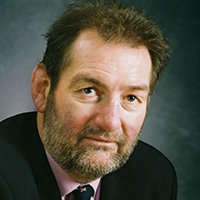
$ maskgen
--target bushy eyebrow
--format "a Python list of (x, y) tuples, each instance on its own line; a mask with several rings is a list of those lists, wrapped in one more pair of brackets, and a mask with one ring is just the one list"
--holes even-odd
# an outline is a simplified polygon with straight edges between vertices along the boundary
[(93, 84), (106, 88), (106, 84), (105, 84), (102, 82), (93, 77), (90, 77), (90, 74), (77, 74), (71, 81), (70, 86), (69, 84), (69, 88), (72, 88), (75, 84), (83, 82), (93, 83)]
[[(90, 74), (85, 73), (83, 74), (78, 74), (72, 79), (70, 84), (69, 87), (70, 88), (72, 88), (75, 84), (83, 82), (93, 83), (94, 84), (102, 87), (106, 89), (107, 88), (109, 87), (106, 84), (94, 77), (91, 77)], [(142, 85), (128, 85), (124, 87), (124, 89), (132, 91), (138, 90), (140, 91), (149, 92), (149, 86), (145, 84), (140, 84)]]
[(128, 86), (127, 85), (127, 89), (132, 90), (148, 91), (147, 92), (149, 91), (149, 86), (148, 86), (144, 84), (142, 85)]

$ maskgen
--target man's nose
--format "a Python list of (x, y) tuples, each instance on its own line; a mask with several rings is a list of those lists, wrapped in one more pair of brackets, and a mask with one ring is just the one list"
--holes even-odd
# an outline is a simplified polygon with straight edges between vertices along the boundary
[(104, 103), (98, 107), (97, 114), (96, 113), (95, 121), (96, 125), (97, 125), (103, 128), (108, 131), (113, 131), (120, 130), (121, 128), (121, 123), (120, 108), (117, 102), (112, 102), (108, 103)]

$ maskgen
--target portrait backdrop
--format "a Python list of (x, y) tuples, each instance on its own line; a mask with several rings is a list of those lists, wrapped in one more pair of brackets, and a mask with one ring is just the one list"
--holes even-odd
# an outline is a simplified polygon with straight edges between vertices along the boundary
[[(156, 90), (151, 99), (149, 110), (141, 138), (141, 139), (157, 148), (167, 156), (173, 163), (176, 169), (178, 178), (178, 200), (200, 200), (200, 171), (200, 112), (200, 60), (199, 56), (200, 34), (200, 16), (198, 0), (131, 0), (124, 1), (126, 4), (131, 5), (145, 9), (145, 13), (151, 16), (159, 24), (160, 24), (166, 35), (172, 48), (172, 56), (170, 62), (158, 83)], [(43, 36), (52, 22), (67, 6), (72, 1), (62, 0), (0, 0), (0, 90), (0, 120), (18, 113), (30, 111), (35, 109), (31, 97), (31, 75), (34, 65), (40, 61), (44, 52), (46, 43)]]

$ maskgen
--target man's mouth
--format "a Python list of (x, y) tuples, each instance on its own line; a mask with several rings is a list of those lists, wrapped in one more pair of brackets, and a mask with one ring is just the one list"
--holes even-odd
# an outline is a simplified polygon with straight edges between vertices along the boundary
[(111, 146), (109, 147), (115, 146), (115, 148), (118, 143), (118, 141), (114, 139), (107, 138), (98, 136), (99, 137), (91, 136), (86, 136), (84, 139), (93, 144), (98, 145), (109, 146), (107, 147)]

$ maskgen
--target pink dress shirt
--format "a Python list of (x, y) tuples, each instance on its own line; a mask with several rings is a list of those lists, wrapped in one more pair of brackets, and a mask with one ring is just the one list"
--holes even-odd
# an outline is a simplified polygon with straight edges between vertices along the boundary
[[(65, 200), (65, 196), (67, 195), (75, 189), (80, 185), (82, 185), (78, 182), (77, 182), (62, 169), (51, 156), (46, 150), (47, 157), (50, 165), (55, 177), (61, 193), (61, 200)], [(91, 199), (92, 200), (99, 200), (100, 192), (100, 178), (96, 180), (89, 183), (93, 188), (95, 192), (94, 198), (93, 196)]]

